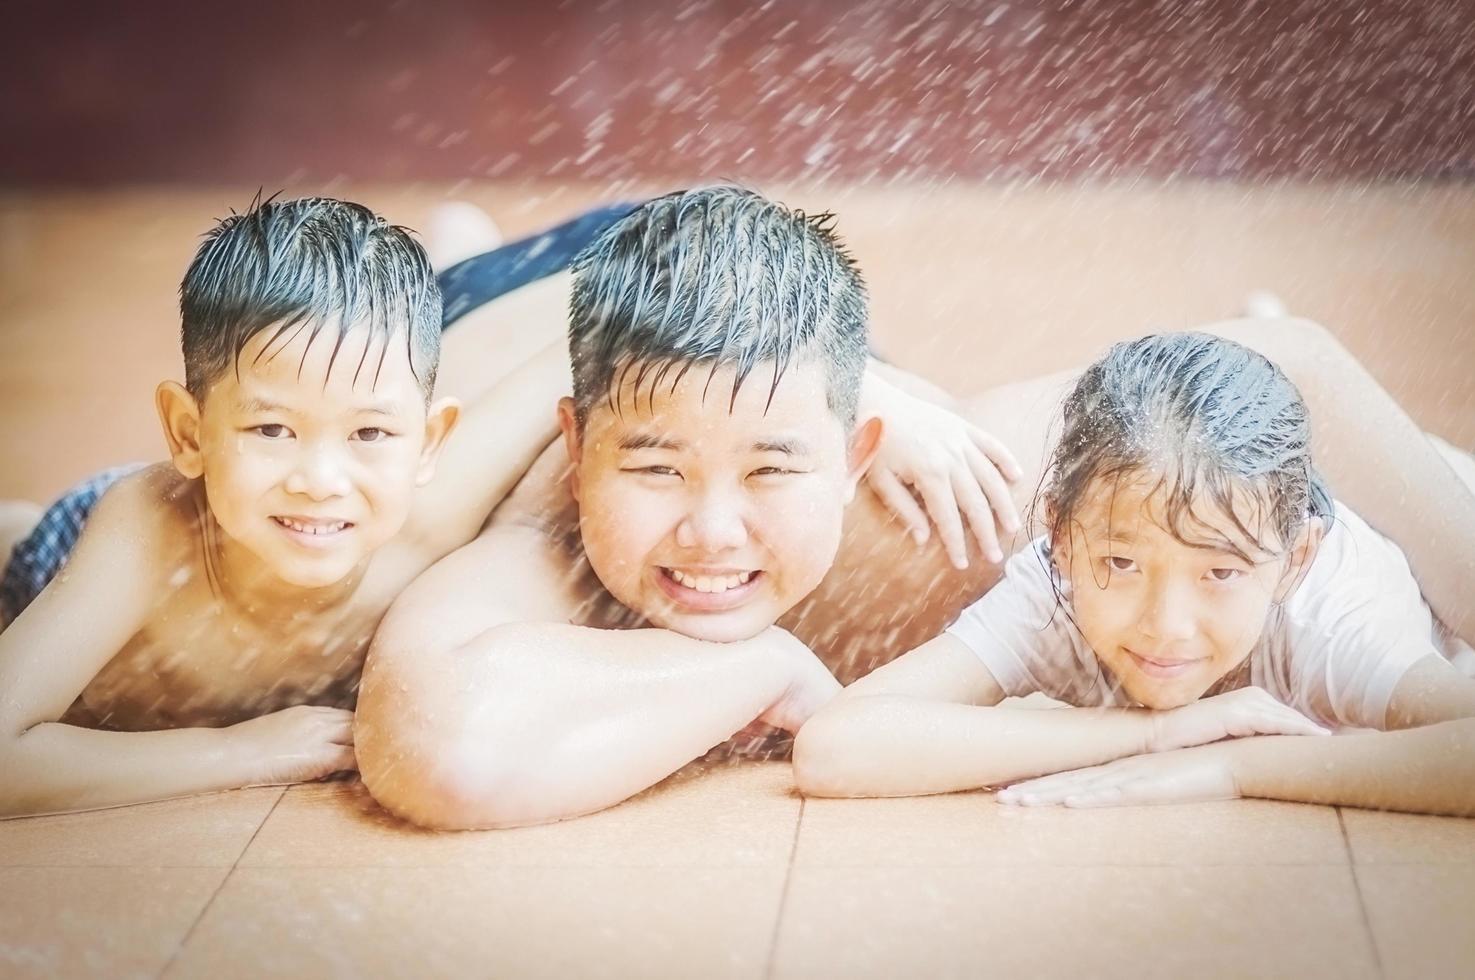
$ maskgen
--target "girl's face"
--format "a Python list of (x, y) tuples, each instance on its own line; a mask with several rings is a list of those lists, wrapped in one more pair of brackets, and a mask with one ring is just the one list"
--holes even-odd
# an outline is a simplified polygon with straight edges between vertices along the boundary
[[(1157, 474), (1149, 472), (1118, 483), (1098, 483), (1071, 521), (1068, 540), (1055, 546), (1054, 561), (1069, 583), (1075, 620), (1088, 644), (1133, 700), (1149, 708), (1166, 709), (1191, 703), (1246, 659), (1265, 628), (1270, 606), (1288, 596), (1313, 556), (1320, 533), (1320, 521), (1308, 521), (1290, 551), (1267, 552), (1237, 528), (1234, 519), (1209, 500), (1195, 500), (1188, 523), (1201, 529), (1192, 545), (1169, 532)], [(1264, 508), (1247, 492), (1235, 496), (1236, 517), (1261, 541), (1276, 541), (1274, 529), (1258, 526)]]

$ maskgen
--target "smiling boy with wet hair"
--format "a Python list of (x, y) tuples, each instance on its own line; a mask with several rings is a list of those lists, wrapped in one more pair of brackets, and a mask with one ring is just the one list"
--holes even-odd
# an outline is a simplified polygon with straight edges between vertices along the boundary
[[(468, 540), (551, 434), (551, 425), (507, 418), (528, 401), (525, 390), (489, 396), (452, 452), (441, 454), (461, 411), (453, 399), (431, 399), (440, 347), (441, 295), (424, 250), (409, 234), (355, 203), (313, 198), (260, 202), (224, 220), (206, 236), (180, 288), (186, 385), (163, 381), (155, 396), (171, 461), (107, 472), (62, 498), (12, 554), (5, 576), (6, 629), (0, 636), (0, 815), (41, 813), (139, 802), (252, 784), (300, 781), (355, 767), (350, 712), (368, 639), (395, 594), (436, 559)], [(526, 369), (548, 374), (550, 393), (568, 375), (559, 356)], [(452, 477), (427, 486), (439, 464)]]
[[(611, 805), (646, 787), (753, 723), (793, 731), (839, 687), (826, 665), (786, 628), (828, 572), (841, 543), (847, 504), (882, 443), (881, 409), (861, 399), (866, 346), (866, 299), (861, 277), (823, 217), (809, 217), (741, 188), (719, 187), (667, 194), (617, 221), (574, 264), (569, 339), (576, 394), (559, 405), (562, 452), (541, 458), (476, 541), (436, 565), (398, 599), (374, 641), (355, 725), (363, 778), (380, 802), (408, 819), (434, 827), (494, 827), (561, 819)], [(943, 410), (928, 405), (920, 431), (942, 430)], [(872, 498), (865, 512), (883, 528), (890, 523)], [(909, 553), (916, 547), (900, 533), (889, 533)]]

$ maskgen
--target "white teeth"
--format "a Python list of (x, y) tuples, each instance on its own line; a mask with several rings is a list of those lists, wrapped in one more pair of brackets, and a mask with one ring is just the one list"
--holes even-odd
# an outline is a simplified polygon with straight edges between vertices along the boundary
[(284, 526), (299, 533), (314, 535), (323, 535), (335, 533), (342, 530), (347, 526), (347, 522), (336, 522), (329, 524), (307, 524), (285, 517), (277, 517), (278, 522)]
[(670, 576), (680, 584), (696, 591), (704, 593), (722, 593), (747, 583), (751, 580), (753, 572), (744, 572), (723, 576), (700, 576), (687, 574), (676, 569), (668, 569)]

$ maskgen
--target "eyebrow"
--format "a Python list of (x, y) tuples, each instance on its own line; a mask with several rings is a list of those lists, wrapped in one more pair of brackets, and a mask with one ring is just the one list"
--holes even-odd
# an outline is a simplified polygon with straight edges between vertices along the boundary
[(774, 452), (792, 456), (808, 455), (810, 451), (808, 445), (795, 438), (781, 438), (775, 440), (761, 441), (754, 444), (754, 449), (759, 452)]
[(247, 413), (255, 413), (290, 412), (289, 407), (261, 398), (253, 397), (240, 403), (241, 410)]
[(635, 432), (623, 436), (618, 444), (620, 449), (624, 451), (632, 451), (644, 449), (661, 449), (679, 452), (684, 450), (688, 447), (683, 441), (645, 432)]
[[(241, 410), (246, 413), (271, 413), (275, 412), (292, 414), (293, 408), (262, 398), (252, 397), (241, 403)], [(380, 401), (350, 409), (353, 414), (372, 414), (398, 418), (400, 414), (394, 402)]]
[[(681, 440), (646, 432), (635, 432), (623, 436), (618, 445), (622, 451), (634, 451), (646, 449), (659, 449), (677, 452), (686, 451), (689, 447), (687, 443)], [(790, 456), (800, 456), (809, 454), (809, 447), (800, 440), (793, 438), (780, 438), (755, 442), (752, 447), (754, 451), (779, 453)]]

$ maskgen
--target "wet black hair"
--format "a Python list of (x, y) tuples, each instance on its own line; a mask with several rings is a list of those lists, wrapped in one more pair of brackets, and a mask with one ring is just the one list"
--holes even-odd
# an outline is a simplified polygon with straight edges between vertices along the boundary
[(828, 406), (847, 428), (854, 423), (867, 353), (867, 297), (860, 272), (834, 232), (832, 214), (805, 215), (738, 186), (721, 186), (677, 192), (653, 200), (616, 222), (574, 260), (569, 330), (576, 410), (580, 425), (601, 398), (617, 411), (618, 393), (632, 370), (636, 397), (649, 382), (651, 395), (674, 370), (673, 388), (695, 364), (710, 368), (708, 382), (720, 367), (734, 366), (736, 375), (729, 405), (757, 366), (772, 364), (769, 400), (787, 368), (798, 359), (815, 356), (825, 369)]
[[(1061, 433), (1045, 476), (1046, 527), (1052, 544), (1063, 543), (1090, 492), (1145, 473), (1158, 479), (1149, 496), (1160, 495), (1166, 527), (1178, 540), (1195, 547), (1226, 547), (1249, 562), (1255, 559), (1195, 514), (1195, 502), (1205, 498), (1232, 521), (1237, 531), (1263, 553), (1278, 553), (1289, 547), (1307, 518), (1332, 516), (1332, 501), (1311, 460), (1311, 425), (1300, 392), (1273, 362), (1240, 344), (1205, 333), (1168, 333), (1117, 344), (1085, 371), (1065, 400)], [(1247, 523), (1234, 508), (1235, 490), (1248, 490), (1259, 511)]]
[[(275, 328), (262, 354), (307, 328), (310, 343), (325, 329), (336, 334), (333, 357), (350, 331), (362, 326), (384, 340), (373, 371), (376, 379), (391, 341), (403, 334), (412, 369), (428, 400), (433, 389), (440, 350), (441, 296), (426, 252), (407, 229), (393, 225), (360, 204), (327, 198), (262, 201), (259, 194), (244, 213), (231, 213), (206, 234), (180, 286), (181, 331), (187, 388), (200, 400), (212, 384), (238, 363), (243, 348), (259, 331)], [(363, 370), (371, 344), (366, 345), (354, 378)]]

